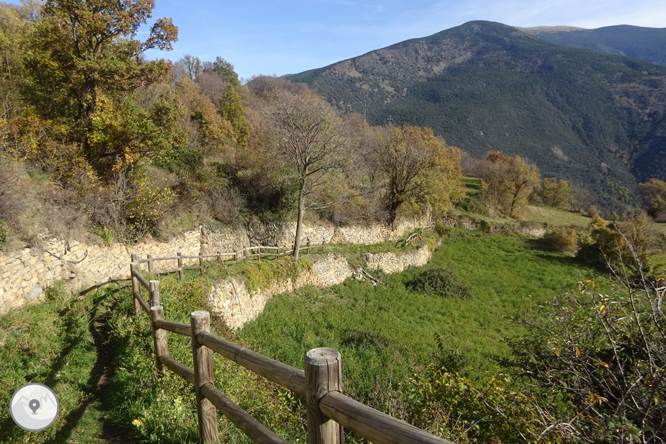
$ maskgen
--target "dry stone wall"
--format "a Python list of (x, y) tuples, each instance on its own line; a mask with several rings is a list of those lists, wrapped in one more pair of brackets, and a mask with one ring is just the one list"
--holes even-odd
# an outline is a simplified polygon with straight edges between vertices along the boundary
[(201, 231), (195, 230), (184, 234), (167, 243), (154, 241), (145, 242), (132, 247), (117, 244), (110, 247), (95, 244), (91, 242), (64, 241), (56, 239), (49, 240), (40, 248), (24, 248), (10, 253), (0, 254), (0, 316), (10, 309), (22, 306), (29, 302), (43, 298), (45, 288), (59, 280), (63, 281), (68, 289), (82, 289), (117, 279), (125, 279), (129, 277), (129, 262), (131, 253), (138, 253), (144, 257), (148, 254), (155, 256), (163, 256), (172, 255), (179, 250), (185, 255), (198, 255), (201, 244)]
[[(69, 290), (88, 288), (112, 280), (129, 278), (130, 255), (137, 252), (143, 259), (148, 254), (158, 257), (173, 256), (180, 251), (183, 255), (214, 254), (218, 251), (230, 252), (251, 246), (251, 233), (241, 228), (216, 231), (201, 228), (185, 233), (168, 242), (148, 241), (132, 246), (116, 244), (110, 247), (89, 241), (65, 241), (57, 239), (46, 240), (41, 248), (25, 248), (10, 252), (0, 252), (0, 317), (9, 310), (43, 298), (45, 289), (61, 279)], [(381, 225), (335, 228), (331, 223), (303, 227), (303, 246), (309, 238), (312, 243), (327, 242), (341, 242), (359, 244), (371, 244), (397, 239), (423, 222), (418, 220), (399, 224), (394, 232)], [(280, 245), (292, 244), (296, 224), (289, 224), (276, 232), (275, 238)], [(176, 268), (176, 262), (162, 261), (155, 263), (157, 269)]]
[[(259, 289), (251, 293), (247, 289), (245, 283), (237, 278), (233, 278), (217, 281), (207, 293), (208, 308), (231, 328), (237, 329), (242, 327), (245, 323), (254, 319), (260, 314), (271, 297), (278, 294), (291, 292), (306, 285), (310, 284), (320, 288), (341, 283), (348, 278), (354, 276), (361, 280), (360, 272), (351, 266), (343, 255), (331, 253), (315, 259), (311, 270), (301, 272), (296, 279), (281, 280), (264, 289)], [(370, 270), (380, 269), (387, 273), (394, 273), (402, 271), (410, 266), (424, 266), (430, 259), (432, 254), (427, 245), (416, 250), (399, 254), (394, 253), (366, 254), (365, 259)]]

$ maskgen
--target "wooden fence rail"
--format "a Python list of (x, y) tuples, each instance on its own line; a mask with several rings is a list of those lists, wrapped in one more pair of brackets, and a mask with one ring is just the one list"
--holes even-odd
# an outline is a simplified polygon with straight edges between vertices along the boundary
[[(131, 261), (140, 264), (147, 264), (147, 272), (154, 274), (164, 274), (178, 272), (182, 280), (184, 270), (199, 270), (202, 276), (205, 270), (205, 265), (204, 260), (209, 259), (214, 259), (219, 263), (226, 264), (228, 262), (236, 263), (246, 259), (256, 258), (258, 261), (262, 258), (276, 258), (287, 255), (293, 255), (293, 244), (280, 246), (258, 246), (248, 247), (232, 252), (216, 252), (216, 254), (209, 254), (205, 255), (201, 253), (196, 256), (185, 256), (179, 251), (176, 256), (164, 257), (154, 257), (149, 253), (146, 259), (142, 259), (136, 254), (132, 254)], [(311, 249), (318, 248), (324, 251), (325, 241), (320, 244), (312, 245), (309, 240), (305, 246), (298, 249), (300, 253), (309, 254)], [(177, 261), (177, 268), (163, 269), (156, 269), (155, 263), (160, 261)], [(197, 260), (197, 265), (184, 265), (184, 260)]]
[[(356, 401), (342, 394), (340, 355), (335, 349), (319, 348), (308, 351), (304, 358), (304, 370), (298, 369), (244, 348), (210, 333), (210, 314), (206, 311), (196, 311), (190, 314), (190, 325), (165, 321), (163, 308), (160, 304), (159, 281), (147, 281), (140, 273), (139, 264), (157, 260), (174, 260), (170, 258), (151, 258), (144, 261), (132, 254), (131, 272), (133, 293), (137, 315), (144, 311), (150, 318), (155, 350), (156, 366), (160, 372), (165, 367), (195, 386), (200, 440), (205, 443), (219, 443), (216, 411), (220, 412), (255, 442), (262, 444), (287, 444), (284, 440), (241, 408), (215, 388), (212, 353), (217, 353), (305, 398), (306, 404), (308, 444), (343, 444), (343, 426), (375, 444), (417, 443), (436, 444), (447, 444), (451, 443)], [(167, 332), (191, 337), (194, 369), (190, 369), (171, 358), (168, 351)], [(141, 288), (148, 290), (150, 305), (142, 297)], [(202, 255), (190, 258), (202, 259)], [(179, 254), (178, 258), (188, 258)]]

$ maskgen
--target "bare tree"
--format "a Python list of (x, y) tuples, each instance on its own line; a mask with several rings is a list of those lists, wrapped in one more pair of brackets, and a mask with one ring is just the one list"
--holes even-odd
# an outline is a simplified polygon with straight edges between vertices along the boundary
[(199, 91), (210, 99), (213, 104), (217, 107), (219, 107), (220, 101), (227, 87), (227, 82), (223, 79), (215, 72), (211, 70), (204, 70), (204, 72), (198, 76), (196, 84), (197, 83), (199, 87)]
[(296, 232), (294, 244), (294, 256), (298, 260), (303, 215), (306, 209), (306, 200), (313, 190), (324, 182), (329, 173), (341, 167), (342, 161), (340, 154), (343, 147), (343, 140), (340, 119), (328, 104), (318, 97), (310, 94), (295, 94), (277, 88), (270, 94), (269, 104), (265, 110), (268, 131), (271, 136), (275, 154), (287, 164), (297, 185), (298, 195), (298, 211)]
[(189, 54), (185, 54), (178, 62), (182, 64), (186, 69), (191, 80), (195, 81), (198, 76), (203, 72), (203, 67), (201, 61), (198, 57), (193, 56)]

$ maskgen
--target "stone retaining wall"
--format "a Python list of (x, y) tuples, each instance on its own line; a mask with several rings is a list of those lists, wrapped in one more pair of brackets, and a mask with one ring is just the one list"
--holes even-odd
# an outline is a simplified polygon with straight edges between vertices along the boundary
[[(208, 308), (231, 328), (237, 329), (242, 327), (244, 323), (255, 319), (263, 310), (266, 304), (273, 295), (290, 292), (309, 284), (319, 287), (331, 286), (341, 283), (349, 277), (354, 276), (361, 280), (359, 271), (350, 266), (346, 258), (341, 254), (330, 253), (316, 259), (311, 270), (302, 272), (295, 280), (289, 279), (279, 281), (265, 289), (259, 289), (249, 294), (244, 282), (237, 278), (233, 278), (217, 281), (207, 293)], [(370, 270), (380, 269), (388, 274), (402, 271), (410, 266), (424, 266), (430, 259), (432, 254), (427, 245), (415, 250), (400, 254), (393, 253), (365, 254), (364, 256)]]
[(76, 241), (66, 242), (56, 239), (47, 240), (42, 248), (26, 248), (0, 255), (0, 316), (10, 309), (18, 307), (42, 297), (45, 288), (62, 279), (68, 289), (79, 289), (86, 288), (116, 279), (124, 279), (129, 277), (129, 263), (131, 253), (138, 253), (144, 257), (149, 253), (155, 256), (173, 255), (179, 250), (185, 255), (198, 255), (201, 243), (201, 231), (195, 230), (184, 234), (167, 243), (154, 241), (146, 242), (131, 247), (117, 244), (111, 247)]
[[(250, 246), (252, 233), (242, 228), (217, 231), (198, 229), (183, 234), (168, 242), (148, 241), (132, 246), (116, 244), (110, 247), (89, 241), (85, 242), (50, 239), (40, 248), (25, 248), (10, 252), (0, 252), (0, 316), (9, 310), (43, 298), (44, 289), (61, 279), (69, 290), (88, 288), (112, 280), (129, 278), (130, 255), (137, 252), (143, 259), (148, 254), (158, 257), (173, 256), (180, 251), (183, 255), (214, 254), (218, 251), (229, 252)], [(379, 224), (365, 227), (352, 227), (336, 228), (330, 224), (307, 226), (303, 229), (303, 246), (309, 238), (312, 242), (343, 242), (361, 244), (372, 244), (400, 238), (404, 233), (412, 230), (420, 221), (401, 223), (394, 232)], [(292, 243), (295, 230), (295, 223), (276, 231), (276, 238), (283, 245)], [(176, 268), (176, 262), (160, 261), (155, 263), (157, 269)]]

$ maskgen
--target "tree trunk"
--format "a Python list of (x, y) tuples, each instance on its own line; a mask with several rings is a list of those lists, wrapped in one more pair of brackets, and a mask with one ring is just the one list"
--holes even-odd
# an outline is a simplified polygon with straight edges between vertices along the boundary
[(294, 244), (294, 256), (295, 260), (298, 260), (299, 254), (301, 233), (302, 221), (304, 210), (304, 202), (305, 198), (303, 188), (302, 186), (299, 192), (298, 207), (298, 211), (296, 232)]

